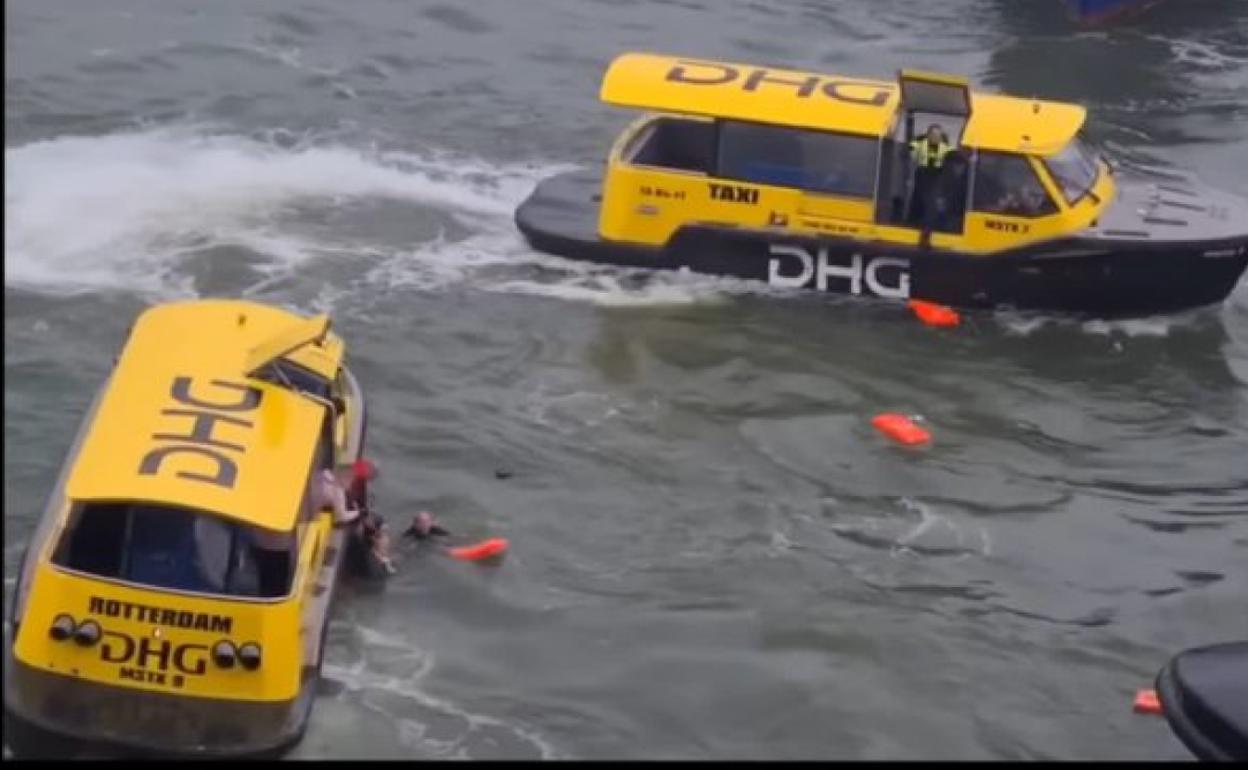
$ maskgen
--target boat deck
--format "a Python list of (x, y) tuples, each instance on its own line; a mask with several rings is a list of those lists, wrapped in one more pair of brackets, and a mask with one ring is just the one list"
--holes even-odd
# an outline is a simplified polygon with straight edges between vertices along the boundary
[(601, 170), (578, 170), (557, 175), (540, 182), (533, 193), (516, 211), (515, 222), (531, 245), (537, 250), (576, 259), (608, 263), (629, 267), (653, 267), (656, 251), (654, 247), (605, 242), (597, 232), (603, 175)]

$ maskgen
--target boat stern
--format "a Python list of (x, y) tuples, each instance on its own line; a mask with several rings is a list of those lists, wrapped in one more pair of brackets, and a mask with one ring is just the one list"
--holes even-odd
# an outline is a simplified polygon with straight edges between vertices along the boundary
[(534, 249), (566, 258), (619, 265), (627, 267), (654, 267), (659, 249), (638, 245), (612, 242), (600, 237), (598, 225), (602, 196), (603, 174), (600, 170), (576, 170), (562, 173), (541, 181), (516, 210), (514, 223)]
[(4, 658), (4, 699), (5, 741), (16, 757), (64, 757), (78, 752), (103, 750), (129, 756), (166, 756), (212, 758), (265, 757), (279, 756), (300, 740), (307, 723), (315, 689), (315, 680), (309, 680), (293, 701), (251, 702), (186, 697), (105, 685), (65, 673), (46, 671), (22, 663), (13, 653), (11, 630), (6, 628)]
[(80, 748), (119, 747), (127, 754), (226, 758), (276, 753), (299, 739), (310, 712), (317, 670), (300, 660), (297, 609), (292, 602), (242, 603), (152, 591), (96, 580), (44, 563), (26, 575), (30, 589), (5, 628), (4, 693), (5, 717), (15, 729), (9, 745), (17, 755), (42, 755)]

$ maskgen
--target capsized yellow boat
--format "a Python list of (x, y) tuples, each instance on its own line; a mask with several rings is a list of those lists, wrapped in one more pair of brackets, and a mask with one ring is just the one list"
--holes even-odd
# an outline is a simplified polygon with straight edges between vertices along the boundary
[(315, 474), (361, 457), (365, 432), (365, 405), (359, 384), (344, 364), (345, 347), (325, 315), (307, 319), (274, 307), (243, 301), (206, 300), (157, 305), (139, 316), (112, 371), (89, 408), (25, 555), (14, 596), (5, 648), (6, 739), (16, 752), (43, 752), (49, 738), (121, 746), (130, 751), (208, 756), (278, 753), (301, 738), (312, 707), (332, 601), (345, 550), (345, 528), (334, 528), (332, 510), (317, 510), (310, 492)]
[[(1087, 114), (1082, 106), (973, 91), (964, 77), (903, 70), (890, 82), (630, 52), (615, 59), (602, 81), (601, 96), (606, 103), (649, 111), (623, 132), (609, 152), (604, 171), (572, 171), (543, 181), (516, 211), (516, 223), (533, 247), (556, 255), (625, 266), (676, 269), (765, 281), (780, 286), (901, 300), (915, 298), (966, 308), (1012, 308), (1119, 316), (1166, 312), (1220, 302), (1231, 292), (1248, 264), (1248, 203), (1232, 196), (1190, 185), (1127, 183), (1078, 138)], [(935, 124), (951, 149), (937, 170), (926, 166), (911, 146)]]

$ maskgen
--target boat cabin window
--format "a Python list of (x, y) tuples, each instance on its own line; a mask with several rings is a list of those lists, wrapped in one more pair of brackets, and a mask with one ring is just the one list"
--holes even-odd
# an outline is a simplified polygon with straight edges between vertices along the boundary
[(724, 121), (721, 126), (717, 176), (760, 184), (801, 189), (812, 192), (869, 199), (873, 198), (879, 140), (875, 138), (732, 121)]
[(318, 442), (317, 455), (315, 460), (316, 468), (332, 468), (334, 464), (334, 416), (339, 408), (340, 400), (335, 397), (333, 383), (317, 374), (299, 365), (284, 359), (278, 359), (257, 373), (257, 379), (302, 393), (323, 404), (327, 410)]
[(684, 120), (675, 118), (657, 118), (640, 131), (628, 161), (633, 164), (704, 173), (711, 173), (714, 158), (715, 134), (715, 124), (707, 121)]
[(1057, 213), (1057, 206), (1045, 189), (1026, 157), (1013, 154), (979, 151), (974, 177), (973, 209), (978, 212), (1020, 217), (1039, 217)]
[(151, 587), (225, 596), (271, 598), (289, 595), (297, 557), (294, 534), (270, 532), (185, 508), (142, 502), (88, 502), (76, 504), (52, 558), (54, 564), (79, 572)]
[(255, 376), (262, 381), (312, 395), (326, 401), (332, 400), (332, 385), (330, 381), (306, 368), (286, 359), (278, 359), (263, 367)]
[(1044, 164), (1070, 205), (1075, 205), (1089, 192), (1095, 183), (1098, 175), (1098, 167), (1095, 156), (1077, 137), (1058, 154), (1044, 159)]

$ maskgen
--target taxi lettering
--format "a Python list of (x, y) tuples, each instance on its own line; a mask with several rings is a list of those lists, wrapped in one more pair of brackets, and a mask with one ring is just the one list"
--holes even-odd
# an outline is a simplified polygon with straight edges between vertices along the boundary
[(752, 188), (736, 185), (711, 182), (709, 186), (711, 199), (736, 203), (757, 204), (759, 200), (759, 190)]

